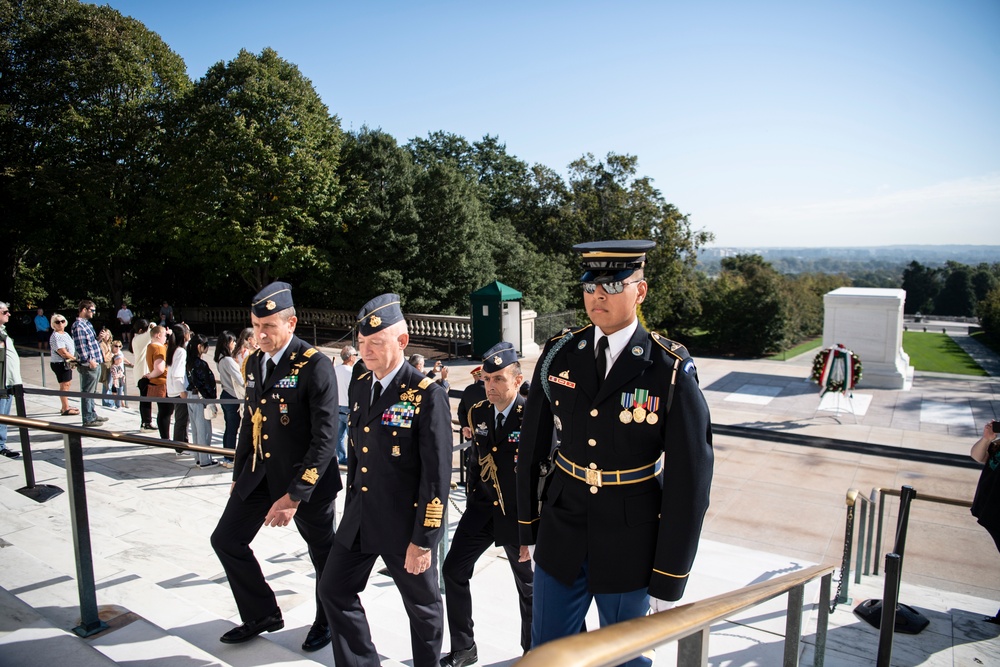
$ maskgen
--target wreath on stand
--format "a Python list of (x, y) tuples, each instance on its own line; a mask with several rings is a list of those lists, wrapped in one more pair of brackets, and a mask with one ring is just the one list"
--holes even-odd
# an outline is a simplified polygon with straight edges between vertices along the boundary
[(862, 377), (862, 365), (860, 357), (840, 343), (832, 347), (822, 350), (814, 357), (811, 376), (811, 380), (817, 383), (821, 389), (821, 397), (829, 392), (850, 393)]

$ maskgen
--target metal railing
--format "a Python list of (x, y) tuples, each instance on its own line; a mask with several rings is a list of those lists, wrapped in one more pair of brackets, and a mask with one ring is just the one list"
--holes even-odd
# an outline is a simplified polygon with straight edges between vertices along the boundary
[(680, 606), (670, 610), (546, 643), (532, 650), (516, 663), (520, 667), (606, 667), (619, 664), (666, 643), (678, 641), (677, 667), (707, 666), (710, 629), (712, 624), (784, 594), (788, 594), (783, 664), (787, 667), (797, 665), (801, 639), (804, 586), (818, 578), (820, 582), (814, 666), (823, 666), (828, 625), (832, 573), (835, 567), (831, 565), (818, 565), (727, 593)]
[[(888, 496), (901, 497), (901, 490), (882, 488), (875, 488), (872, 492), (873, 496), (877, 492), (879, 497), (878, 506), (877, 535), (874, 544), (874, 575), (878, 575), (878, 562), (881, 549), (883, 531), (885, 503), (884, 499)], [(921, 501), (967, 508), (971, 508), (972, 501), (925, 494), (921, 494), (913, 498)]]

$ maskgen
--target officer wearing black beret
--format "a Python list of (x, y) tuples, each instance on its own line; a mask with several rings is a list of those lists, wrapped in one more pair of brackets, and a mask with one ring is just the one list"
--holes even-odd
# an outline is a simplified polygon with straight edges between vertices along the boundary
[(464, 667), (478, 661), (478, 651), (474, 640), (470, 583), (476, 561), (493, 544), (503, 547), (514, 576), (520, 602), (521, 630), (520, 642), (524, 652), (531, 647), (532, 591), (533, 579), (527, 547), (519, 546), (516, 500), (516, 470), (524, 401), (518, 390), (524, 378), (512, 343), (502, 342), (487, 350), (483, 358), (482, 372), (487, 398), (472, 407), (467, 416), (474, 437), (469, 459), (466, 510), (460, 520), (443, 567), (448, 619), (452, 651), (440, 661), (441, 667)]
[[(287, 526), (293, 519), (308, 548), (319, 584), (334, 538), (334, 500), (343, 483), (337, 466), (338, 386), (331, 362), (323, 354), (294, 335), (296, 319), (290, 284), (276, 281), (263, 289), (252, 300), (251, 321), (260, 348), (249, 356), (245, 365), (246, 400), (236, 453), (229, 501), (212, 536), (212, 544), (226, 572), (243, 623), (220, 637), (223, 643), (242, 643), (262, 633), (281, 629), (284, 623), (275, 598), (249, 545), (262, 526)], [(316, 618), (301, 648), (307, 651), (316, 651), (330, 642), (331, 635), (326, 616), (317, 598)]]
[(450, 412), (446, 390), (405, 362), (404, 352), (409, 337), (397, 294), (384, 294), (368, 302), (358, 314), (358, 348), (367, 368), (350, 383), (350, 401), (347, 491), (344, 512), (320, 587), (320, 596), (334, 631), (333, 652), (337, 665), (378, 667), (381, 661), (371, 638), (370, 628), (358, 595), (365, 587), (376, 559), (381, 557), (402, 596), (410, 623), (413, 667), (436, 667), (443, 639), (443, 609), (435, 561), (435, 548), (447, 527), (443, 517), (450, 487), (452, 444)]
[[(574, 246), (581, 253), (584, 305), (592, 324), (555, 337), (546, 344), (534, 375), (525, 408), (518, 469), (518, 510), (522, 544), (534, 544), (535, 578), (532, 646), (577, 632), (592, 600), (596, 601), (602, 626), (667, 608), (682, 596), (698, 545), (704, 515), (708, 506), (713, 463), (709, 409), (698, 385), (694, 363), (683, 346), (642, 328), (635, 311), (648, 292), (644, 274), (645, 254), (656, 245), (650, 241), (605, 241)], [(542, 468), (551, 459), (553, 472), (539, 485)], [(559, 433), (560, 446), (550, 457), (553, 428)], [(649, 659), (640, 656), (627, 665), (649, 665)]]

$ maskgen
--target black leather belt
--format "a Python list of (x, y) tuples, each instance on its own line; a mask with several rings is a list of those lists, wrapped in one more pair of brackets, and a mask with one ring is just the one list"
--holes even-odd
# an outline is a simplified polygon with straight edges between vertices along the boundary
[(653, 463), (635, 469), (608, 471), (580, 466), (567, 458), (561, 452), (557, 451), (555, 461), (558, 468), (572, 477), (593, 486), (598, 487), (610, 485), (621, 485), (637, 483), (655, 477), (662, 470), (662, 461), (659, 459)]

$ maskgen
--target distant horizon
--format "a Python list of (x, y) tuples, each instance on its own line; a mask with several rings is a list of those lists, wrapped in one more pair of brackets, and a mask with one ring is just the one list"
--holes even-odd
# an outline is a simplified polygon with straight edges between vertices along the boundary
[(826, 245), (893, 245), (899, 239), (926, 246), (996, 237), (1000, 221), (1000, 3), (992, 0), (946, 3), (923, 0), (791, 4), (774, 0), (755, 3), (665, 3), (631, 0), (613, 5), (586, 0), (490, 4), (431, 2), (419, 5), (391, 0), (375, 3), (293, 0), (277, 5), (262, 0), (150, 2), (146, 0), (108, 0), (108, 5), (144, 23), (185, 60), (192, 80), (200, 79), (213, 64), (270, 46), (305, 75), (346, 131), (379, 128), (403, 143), (439, 130), (477, 141), (486, 135), (498, 137), (510, 153), (530, 165), (543, 164), (566, 178), (569, 163), (589, 153), (601, 161), (609, 152), (638, 156), (638, 170), (699, 230), (711, 232), (718, 247), (822, 247)]

